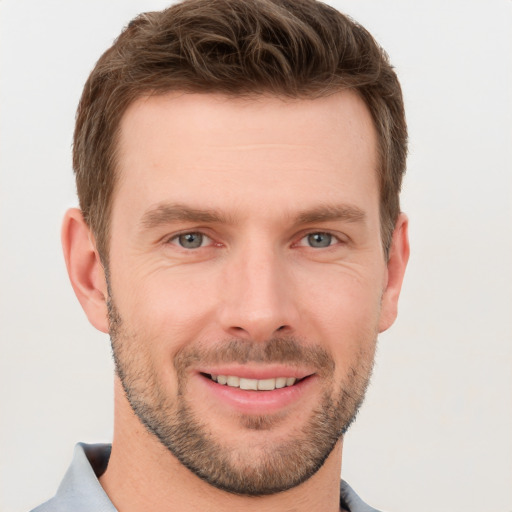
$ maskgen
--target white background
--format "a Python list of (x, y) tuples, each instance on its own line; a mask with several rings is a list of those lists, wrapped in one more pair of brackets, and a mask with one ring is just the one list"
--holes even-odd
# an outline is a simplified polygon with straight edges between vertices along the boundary
[[(391, 56), (403, 84), (410, 131), (410, 154), (402, 207), (410, 215), (412, 254), (397, 324), (381, 338), (375, 374), (366, 403), (345, 444), (343, 475), (371, 505), (394, 512), (501, 512), (512, 512), (512, 128), (512, 0), (470, 1), (345, 0), (332, 3), (368, 27)], [(112, 428), (112, 366), (107, 337), (98, 333), (88, 324), (68, 283), (60, 248), (59, 233), (63, 211), (76, 203), (70, 153), (75, 108), (85, 80), (95, 61), (137, 12), (163, 8), (168, 2), (153, 0), (0, 0), (1, 103), (0, 164), (0, 342), (0, 511), (24, 512), (53, 494), (69, 462), (75, 441), (109, 441)]]

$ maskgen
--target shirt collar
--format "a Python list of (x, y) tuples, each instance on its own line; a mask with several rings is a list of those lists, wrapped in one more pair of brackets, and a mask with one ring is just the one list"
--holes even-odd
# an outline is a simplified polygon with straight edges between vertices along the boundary
[[(78, 443), (75, 447), (73, 460), (62, 481), (54, 498), (31, 512), (56, 512), (62, 510), (71, 510), (77, 512), (118, 512), (103, 489), (98, 479), (106, 469), (111, 451), (111, 444), (92, 444)], [(352, 512), (378, 512), (377, 510), (367, 505), (346, 482), (341, 481), (340, 490), (340, 496), (341, 506)]]

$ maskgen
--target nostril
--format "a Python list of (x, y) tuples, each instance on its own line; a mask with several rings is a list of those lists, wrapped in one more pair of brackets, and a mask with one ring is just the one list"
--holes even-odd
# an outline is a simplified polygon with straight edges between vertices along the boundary
[(283, 325), (281, 326), (276, 330), (279, 331), (286, 329), (286, 325)]

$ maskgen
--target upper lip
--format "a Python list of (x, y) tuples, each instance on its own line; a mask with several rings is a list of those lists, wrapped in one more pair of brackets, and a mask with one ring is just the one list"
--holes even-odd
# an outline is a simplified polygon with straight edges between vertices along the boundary
[(213, 375), (235, 376), (248, 379), (254, 379), (261, 380), (282, 377), (293, 377), (299, 380), (309, 376), (316, 372), (308, 368), (292, 367), (285, 365), (253, 365), (249, 366), (245, 365), (229, 365), (216, 365), (208, 366), (198, 369), (198, 373)]

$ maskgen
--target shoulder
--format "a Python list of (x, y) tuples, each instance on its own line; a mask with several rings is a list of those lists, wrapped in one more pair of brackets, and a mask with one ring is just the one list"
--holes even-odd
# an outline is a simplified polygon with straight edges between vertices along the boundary
[(54, 497), (30, 511), (31, 512), (68, 512), (73, 509), (71, 508), (73, 504), (64, 500), (57, 496)]
[(366, 504), (352, 488), (348, 483), (342, 480), (340, 484), (340, 506), (350, 512), (379, 512), (378, 510)]
[(106, 467), (110, 454), (110, 445), (99, 444), (95, 445), (89, 445), (82, 443), (78, 443), (75, 448), (73, 459), (54, 497), (30, 511), (33, 512), (115, 512), (116, 510), (101, 486), (98, 479)]

